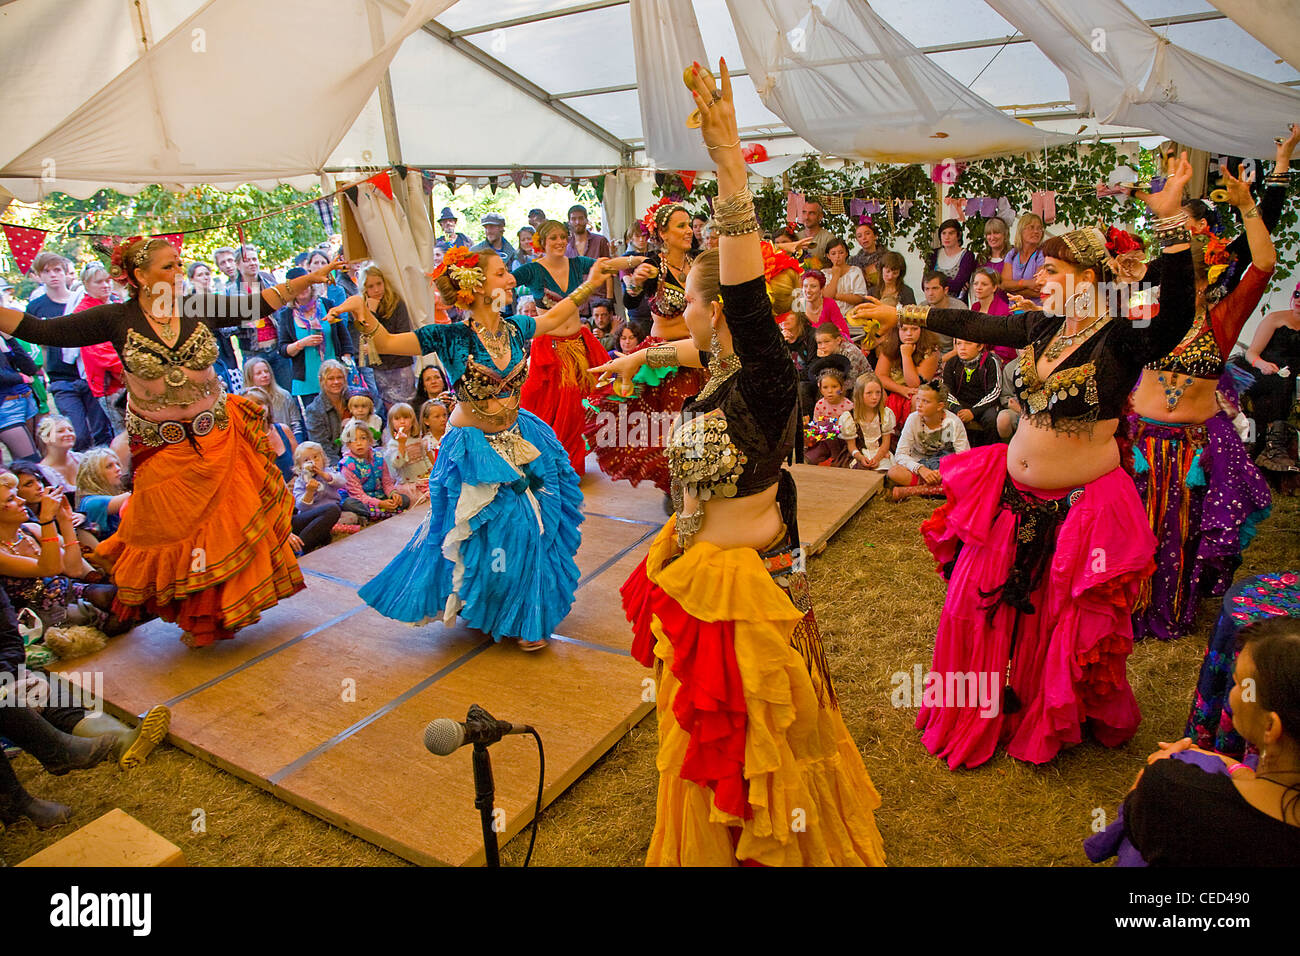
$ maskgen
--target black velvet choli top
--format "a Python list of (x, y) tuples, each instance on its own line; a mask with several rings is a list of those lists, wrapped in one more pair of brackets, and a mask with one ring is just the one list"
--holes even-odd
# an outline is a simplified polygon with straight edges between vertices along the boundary
[(759, 493), (775, 484), (797, 436), (798, 375), (779, 327), (775, 321), (763, 276), (737, 285), (721, 287), (723, 306), (740, 369), (725, 378), (714, 375), (698, 395), (684, 403), (681, 421), (669, 441), (667, 451), (675, 498), (680, 506), (681, 492), (688, 491), (703, 501), (714, 495), (742, 497)]
[(1042, 381), (1037, 372), (1037, 360), (1064, 324), (1065, 317), (1036, 312), (1005, 316), (991, 316), (966, 310), (930, 309), (926, 321), (928, 329), (987, 345), (1005, 345), (1024, 349), (1012, 375), (1016, 396), (1031, 423), (1066, 433), (1087, 432), (1097, 420), (1120, 418), (1144, 365), (1165, 355), (1181, 342), (1195, 318), (1195, 295), (1190, 251), (1160, 256), (1163, 275), (1159, 314), (1147, 321), (1135, 321), (1119, 316), (1104, 320), (1102, 326), (1071, 353)]

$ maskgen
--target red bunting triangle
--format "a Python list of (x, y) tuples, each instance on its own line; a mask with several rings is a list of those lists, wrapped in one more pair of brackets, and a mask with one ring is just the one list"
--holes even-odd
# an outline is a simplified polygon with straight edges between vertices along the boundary
[(389, 172), (385, 171), (373, 176), (365, 181), (372, 184), (385, 194), (388, 199), (394, 200), (394, 193)]
[(172, 234), (164, 234), (158, 237), (165, 240), (176, 249), (177, 253), (181, 253), (184, 238), (182, 233), (174, 233)]
[(4, 224), (3, 231), (21, 274), (25, 275), (29, 272), (36, 257), (42, 247), (47, 231), (41, 229)]
[(678, 175), (682, 182), (684, 189), (688, 194), (692, 189), (697, 175), (697, 171), (679, 171)]

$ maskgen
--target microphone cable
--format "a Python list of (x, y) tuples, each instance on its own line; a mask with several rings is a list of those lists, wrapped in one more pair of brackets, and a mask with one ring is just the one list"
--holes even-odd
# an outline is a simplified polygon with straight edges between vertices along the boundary
[(544, 780), (544, 751), (540, 735), (534, 730), (530, 728), (528, 734), (535, 739), (538, 751), (539, 761), (539, 777), (536, 803), (529, 846), (523, 866), (525, 869), (529, 866), (536, 839), (542, 803)]

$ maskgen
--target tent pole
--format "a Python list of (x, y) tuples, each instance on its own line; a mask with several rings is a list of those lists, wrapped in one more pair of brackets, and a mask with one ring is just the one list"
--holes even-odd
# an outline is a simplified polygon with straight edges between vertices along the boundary
[[(400, 141), (395, 110), (395, 100), (393, 95), (390, 70), (386, 68), (378, 86), (380, 108), (385, 137), (388, 160), (387, 165), (403, 165)], [(385, 43), (380, 12), (373, 0), (366, 6), (372, 42), (372, 52), (377, 52)], [(394, 190), (394, 195), (405, 213), (409, 216), (406, 194), (404, 190)]]

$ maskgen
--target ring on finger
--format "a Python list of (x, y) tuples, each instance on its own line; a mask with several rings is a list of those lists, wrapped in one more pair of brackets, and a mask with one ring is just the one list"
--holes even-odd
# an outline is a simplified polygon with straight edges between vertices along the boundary
[(722, 98), (722, 96), (718, 90), (714, 89), (711, 93), (712, 101), (713, 103), (719, 102)]

